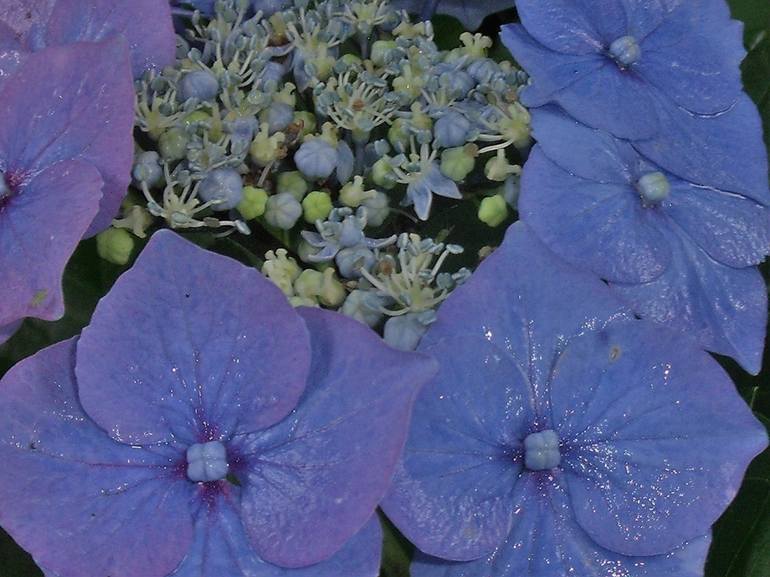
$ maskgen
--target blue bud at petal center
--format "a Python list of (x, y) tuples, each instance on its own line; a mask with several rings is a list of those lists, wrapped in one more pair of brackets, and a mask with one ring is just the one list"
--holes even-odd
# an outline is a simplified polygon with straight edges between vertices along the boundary
[(643, 201), (647, 205), (652, 205), (657, 204), (666, 199), (669, 195), (671, 187), (668, 179), (662, 172), (651, 172), (643, 175), (637, 182), (636, 187)]
[(609, 48), (609, 53), (616, 62), (622, 67), (627, 67), (632, 65), (640, 59), (641, 53), (641, 49), (636, 39), (632, 36), (623, 36), (612, 42)]
[(205, 482), (218, 481), (226, 478), (229, 468), (225, 446), (220, 441), (212, 441), (205, 443), (197, 443), (190, 446), (187, 450), (187, 475), (190, 480), (194, 482)]
[(561, 457), (559, 447), (559, 438), (557, 433), (551, 429), (529, 434), (524, 440), (525, 458), (525, 464), (526, 468), (532, 471), (550, 470), (556, 467), (560, 464)]

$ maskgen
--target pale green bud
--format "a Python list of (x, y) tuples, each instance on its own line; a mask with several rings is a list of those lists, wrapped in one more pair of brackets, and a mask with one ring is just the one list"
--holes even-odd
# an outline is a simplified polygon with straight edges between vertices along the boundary
[(307, 192), (309, 187), (307, 182), (299, 171), (290, 171), (286, 172), (282, 172), (278, 175), (276, 184), (277, 192), (280, 193), (288, 193), (295, 197), (298, 201), (301, 201)]
[(386, 61), (386, 57), (390, 51), (397, 48), (397, 44), (395, 41), (381, 40), (377, 40), (372, 44), (371, 51), (371, 61), (377, 66), (381, 67), (385, 65)]
[(370, 176), (374, 183), (379, 186), (389, 190), (395, 187), (397, 183), (395, 174), (387, 158), (380, 158), (373, 164)]
[(456, 182), (462, 182), (475, 167), (475, 161), (478, 151), (478, 147), (472, 143), (464, 146), (445, 149), (441, 155), (440, 171), (446, 176)]
[(517, 175), (521, 173), (521, 167), (517, 165), (512, 165), (506, 160), (504, 150), (500, 149), (495, 156), (494, 156), (487, 161), (484, 171), (486, 176), (489, 180), (501, 182), (505, 181), (510, 175)]
[(327, 192), (321, 191), (312, 191), (302, 200), (303, 214), (305, 221), (312, 224), (317, 220), (326, 220), (333, 207), (331, 196)]
[(264, 214), (268, 197), (268, 193), (264, 189), (248, 186), (243, 188), (243, 197), (237, 208), (241, 215), (246, 220), (251, 220)]
[(320, 294), (323, 281), (323, 273), (313, 269), (305, 269), (299, 276), (294, 283), (294, 291), (297, 296), (307, 298), (316, 298)]
[(496, 227), (503, 223), (508, 216), (508, 206), (504, 197), (500, 194), (495, 194), (497, 195), (486, 197), (482, 200), (478, 212), (478, 218), (490, 227)]
[(315, 132), (317, 124), (316, 118), (313, 113), (306, 111), (298, 111), (294, 113), (293, 121), (296, 125), (301, 123), (302, 128), (300, 133), (302, 137)]
[(97, 251), (100, 257), (105, 260), (114, 264), (123, 266), (129, 262), (134, 246), (134, 238), (128, 231), (122, 228), (109, 228), (96, 236), (97, 247)]
[(286, 249), (280, 248), (275, 251), (268, 251), (265, 256), (265, 261), (261, 270), (262, 274), (269, 278), (288, 297), (294, 296), (293, 282), (301, 275), (301, 269), (295, 260), (288, 256)]
[(185, 133), (181, 130), (172, 128), (161, 135), (158, 144), (158, 150), (163, 158), (170, 161), (180, 160), (185, 157), (188, 143), (188, 139)]
[(353, 181), (349, 182), (342, 187), (339, 194), (340, 201), (345, 205), (352, 208), (356, 208), (361, 205), (363, 201), (375, 197), (376, 191), (372, 190), (364, 190), (363, 181), (363, 177), (356, 175)]
[(333, 268), (329, 267), (323, 271), (323, 277), (318, 296), (321, 303), (327, 307), (336, 308), (340, 306), (344, 301), (347, 293), (343, 285), (336, 276)]

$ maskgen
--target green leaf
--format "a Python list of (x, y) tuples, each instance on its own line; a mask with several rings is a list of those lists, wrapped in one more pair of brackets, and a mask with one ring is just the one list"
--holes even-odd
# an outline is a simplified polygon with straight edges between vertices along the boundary
[(37, 567), (30, 556), (15, 544), (15, 542), (0, 528), (0, 574), (4, 577), (42, 577), (42, 573)]
[(747, 44), (751, 45), (752, 38), (760, 31), (770, 28), (770, 3), (766, 0), (729, 0), (731, 10), (733, 18), (743, 21), (745, 25), (745, 37)]
[(414, 548), (398, 531), (395, 527), (382, 513), (380, 516), (384, 537), (384, 541), (382, 563), (380, 577), (409, 577), (410, 573), (409, 569)]

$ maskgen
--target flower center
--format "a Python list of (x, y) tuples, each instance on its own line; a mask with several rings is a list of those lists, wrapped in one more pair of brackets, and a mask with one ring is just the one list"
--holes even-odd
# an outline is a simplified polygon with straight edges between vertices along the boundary
[(634, 36), (623, 36), (612, 42), (609, 48), (609, 54), (620, 66), (625, 68), (634, 64), (640, 59), (641, 53), (641, 49)]
[(548, 470), (557, 467), (560, 463), (561, 457), (559, 447), (559, 438), (557, 433), (551, 429), (529, 434), (524, 440), (525, 458), (525, 465), (527, 469), (534, 471)]
[(636, 187), (643, 201), (648, 205), (654, 205), (659, 203), (668, 197), (671, 187), (668, 179), (662, 172), (650, 172), (642, 176), (636, 183)]
[(194, 482), (205, 482), (218, 481), (226, 478), (229, 468), (225, 446), (220, 441), (212, 441), (205, 443), (197, 443), (191, 446), (187, 450), (187, 475), (190, 480)]

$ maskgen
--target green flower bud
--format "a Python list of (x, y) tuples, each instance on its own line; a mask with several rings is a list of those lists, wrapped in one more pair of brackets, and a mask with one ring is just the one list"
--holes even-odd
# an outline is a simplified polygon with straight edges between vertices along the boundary
[(306, 111), (298, 111), (294, 113), (293, 121), (296, 125), (301, 123), (302, 128), (300, 133), (302, 137), (315, 132), (317, 124), (316, 118), (313, 113)]
[(478, 151), (478, 147), (472, 143), (464, 146), (446, 149), (442, 152), (441, 156), (440, 171), (446, 176), (456, 182), (462, 182), (475, 167), (475, 161)]
[(375, 197), (376, 191), (372, 190), (364, 191), (363, 178), (360, 176), (355, 176), (353, 181), (347, 183), (341, 188), (339, 196), (340, 201), (345, 205), (352, 208), (356, 208), (361, 205), (363, 201)]
[(278, 193), (288, 193), (295, 197), (299, 201), (301, 201), (309, 189), (307, 181), (303, 177), (301, 173), (297, 171), (290, 171), (288, 172), (283, 172), (278, 175), (276, 185)]
[(408, 123), (406, 119), (402, 118), (396, 118), (393, 122), (388, 130), (387, 137), (389, 142), (396, 148), (399, 144), (404, 148), (408, 147), (410, 134), (408, 128)]
[(184, 117), (183, 121), (186, 126), (190, 126), (196, 123), (202, 122), (206, 122), (211, 120), (211, 115), (206, 112), (202, 110), (198, 110), (191, 113)]
[(381, 67), (385, 65), (386, 61), (386, 57), (389, 52), (397, 47), (396, 41), (378, 40), (372, 44), (371, 51), (371, 60), (376, 66)]
[(301, 269), (294, 259), (288, 256), (286, 249), (280, 248), (275, 251), (268, 251), (265, 255), (265, 261), (261, 270), (262, 274), (268, 277), (288, 297), (294, 296), (293, 282), (301, 275)]
[(305, 269), (299, 276), (294, 283), (294, 290), (296, 295), (304, 298), (315, 299), (320, 294), (323, 281), (323, 273), (313, 269)]
[(96, 236), (97, 247), (97, 251), (100, 257), (107, 261), (121, 266), (127, 264), (130, 259), (134, 246), (134, 238), (128, 231), (122, 228), (109, 228)]
[(510, 165), (505, 157), (505, 150), (499, 149), (497, 154), (488, 160), (485, 166), (485, 174), (488, 179), (494, 181), (503, 182), (511, 175), (517, 175), (521, 173), (521, 167), (517, 165)]
[(265, 211), (266, 203), (268, 198), (268, 194), (264, 189), (248, 186), (243, 188), (243, 197), (237, 208), (241, 215), (246, 220), (251, 220), (263, 215)]
[(478, 212), (478, 218), (490, 227), (496, 227), (505, 221), (508, 216), (508, 206), (503, 196), (497, 193), (496, 195), (484, 198), (481, 202)]
[(250, 154), (253, 161), (259, 166), (263, 167), (285, 156), (286, 152), (283, 146), (286, 137), (284, 133), (278, 132), (272, 135), (268, 134), (269, 126), (263, 125), (259, 132), (255, 136), (250, 147)]
[(395, 174), (387, 158), (380, 158), (373, 164), (370, 176), (374, 183), (379, 186), (389, 190), (395, 187), (397, 183)]
[(333, 207), (331, 196), (327, 193), (323, 191), (312, 191), (302, 200), (303, 214), (305, 221), (312, 224), (317, 220), (323, 220), (327, 218)]
[(290, 304), (294, 307), (299, 307), (303, 306), (312, 307), (319, 307), (317, 300), (310, 298), (303, 297), (297, 296), (293, 296), (288, 299)]
[(344, 301), (347, 294), (343, 285), (336, 276), (333, 268), (329, 267), (323, 271), (323, 278), (318, 295), (320, 302), (325, 306), (333, 308), (339, 307)]
[(188, 141), (187, 135), (181, 130), (173, 128), (161, 134), (158, 144), (158, 149), (162, 157), (167, 160), (172, 161), (180, 160), (185, 157), (187, 149)]

